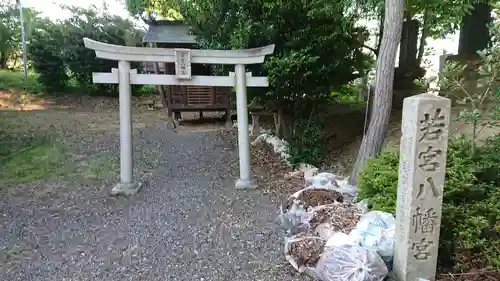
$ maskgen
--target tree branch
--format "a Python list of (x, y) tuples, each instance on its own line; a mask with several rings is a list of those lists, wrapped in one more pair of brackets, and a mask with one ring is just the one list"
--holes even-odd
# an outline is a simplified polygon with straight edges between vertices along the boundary
[(378, 54), (377, 48), (376, 50), (375, 48), (365, 45), (361, 46), (371, 51), (377, 56)]

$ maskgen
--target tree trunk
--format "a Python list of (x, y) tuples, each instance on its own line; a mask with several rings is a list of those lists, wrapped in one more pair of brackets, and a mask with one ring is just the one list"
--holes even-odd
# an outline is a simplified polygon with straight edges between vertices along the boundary
[(277, 113), (277, 125), (276, 123), (277, 131), (277, 136), (287, 141), (290, 141), (293, 137), (293, 117), (287, 110), (282, 107), (279, 107)]
[(358, 154), (357, 159), (349, 180), (349, 184), (356, 184), (360, 171), (363, 169), (368, 158), (375, 156), (380, 153), (386, 134), (391, 111), (394, 75), (394, 70), (397, 48), (401, 38), (404, 9), (404, 0), (385, 0), (385, 10), (384, 31), (380, 48), (376, 69), (375, 91), (372, 116), (371, 116), (367, 132), (364, 136)]
[(429, 16), (429, 10), (425, 8), (424, 12), (422, 26), (422, 31), (420, 39), (418, 52), (417, 59), (417, 66), (419, 66), (420, 68), (423, 58), (425, 49), (426, 41), (427, 36), (428, 38), (429, 28), (428, 20)]
[(377, 42), (376, 51), (377, 57), (379, 53), (382, 40), (384, 31), (384, 23), (385, 11), (382, 11), (379, 23), (379, 33)]
[(474, 10), (463, 18), (460, 30), (458, 52), (459, 55), (476, 55), (476, 51), (487, 48), (491, 40), (489, 32), (488, 25), (492, 21), (491, 12), (492, 7), (490, 5), (482, 3), (474, 4)]
[(0, 69), (7, 69), (7, 56), (5, 56), (0, 53)]
[(400, 38), (399, 59), (399, 69), (401, 69), (405, 72), (411, 72), (414, 68), (416, 64), (417, 60), (417, 55), (418, 47), (417, 49), (418, 39), (418, 33), (419, 29), (418, 27), (419, 23), (417, 20), (413, 20), (409, 14), (408, 14), (405, 21), (403, 22), (401, 40)]

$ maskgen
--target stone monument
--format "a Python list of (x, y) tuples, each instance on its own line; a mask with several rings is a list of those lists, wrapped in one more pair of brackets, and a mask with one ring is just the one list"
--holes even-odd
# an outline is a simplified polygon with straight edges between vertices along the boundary
[(403, 106), (402, 130), (397, 198), (395, 244), (393, 270), (397, 281), (417, 281), (421, 279), (434, 280), (436, 271), (444, 182), (446, 163), (446, 155), (450, 116), (451, 101), (446, 98), (427, 93), (405, 98)]

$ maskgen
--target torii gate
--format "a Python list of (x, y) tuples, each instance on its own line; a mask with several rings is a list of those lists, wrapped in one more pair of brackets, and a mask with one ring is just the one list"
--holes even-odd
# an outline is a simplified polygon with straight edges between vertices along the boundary
[[(200, 50), (133, 47), (121, 46), (104, 43), (84, 38), (85, 47), (94, 50), (98, 58), (118, 61), (118, 69), (114, 69), (109, 73), (93, 73), (93, 83), (119, 84), (120, 144), (120, 181), (112, 190), (112, 194), (132, 195), (139, 191), (141, 184), (133, 180), (132, 141), (131, 84), (146, 85), (178, 85), (219, 86), (236, 87), (239, 160), (240, 175), (235, 184), (236, 189), (242, 189), (256, 187), (251, 177), (250, 160), (248, 118), (246, 87), (268, 87), (268, 77), (252, 77), (250, 73), (245, 73), (245, 65), (263, 63), (266, 55), (272, 54), (274, 50), (274, 44), (259, 48), (240, 50)], [(214, 64), (230, 64), (235, 65), (235, 75), (225, 76), (191, 76), (191, 63)], [(175, 62), (175, 75), (155, 74), (137, 74), (137, 70), (130, 70), (130, 61), (141, 62)]]

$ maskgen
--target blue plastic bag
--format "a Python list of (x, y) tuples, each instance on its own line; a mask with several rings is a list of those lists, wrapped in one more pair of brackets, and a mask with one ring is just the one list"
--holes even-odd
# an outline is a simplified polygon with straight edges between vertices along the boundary
[(394, 252), (395, 220), (393, 215), (389, 213), (378, 211), (370, 211), (362, 216), (355, 229), (350, 234), (361, 246), (367, 248), (375, 250), (380, 255), (387, 265), (391, 265)]

